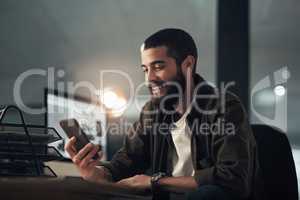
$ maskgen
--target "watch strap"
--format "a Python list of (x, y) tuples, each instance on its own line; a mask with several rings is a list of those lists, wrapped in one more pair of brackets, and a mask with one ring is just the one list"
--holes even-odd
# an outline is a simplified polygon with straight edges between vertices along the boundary
[(151, 184), (152, 192), (154, 192), (154, 193), (158, 191), (159, 191), (159, 185), (158, 183), (161, 178), (166, 177), (166, 173), (160, 172), (159, 172), (155, 174), (151, 177)]

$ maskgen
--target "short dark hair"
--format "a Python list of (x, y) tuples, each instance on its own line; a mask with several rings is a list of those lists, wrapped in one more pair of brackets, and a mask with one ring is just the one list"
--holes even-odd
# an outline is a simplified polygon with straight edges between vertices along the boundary
[(148, 37), (144, 42), (143, 47), (144, 50), (161, 46), (166, 46), (167, 48), (167, 55), (175, 59), (178, 66), (179, 65), (180, 66), (184, 60), (188, 55), (192, 55), (195, 59), (195, 63), (193, 67), (193, 73), (195, 73), (197, 62), (197, 57), (198, 57), (196, 44), (190, 34), (183, 30), (179, 29), (171, 28), (167, 28), (169, 29), (162, 29)]

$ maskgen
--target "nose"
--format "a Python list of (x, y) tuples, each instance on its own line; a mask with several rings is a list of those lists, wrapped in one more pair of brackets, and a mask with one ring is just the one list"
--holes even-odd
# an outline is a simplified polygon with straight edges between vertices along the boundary
[(147, 72), (146, 74), (145, 72), (145, 78), (146, 82), (148, 82), (155, 81), (157, 78), (155, 72), (156, 71), (154, 71), (150, 68)]

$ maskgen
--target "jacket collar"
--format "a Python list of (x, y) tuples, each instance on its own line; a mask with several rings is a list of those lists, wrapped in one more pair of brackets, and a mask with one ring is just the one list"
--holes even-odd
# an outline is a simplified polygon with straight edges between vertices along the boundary
[[(208, 95), (212, 95), (215, 94), (215, 89), (205, 80), (199, 75), (195, 73), (194, 78), (195, 87), (193, 95), (194, 100), (192, 103), (192, 108), (190, 114), (188, 115), (188, 119), (190, 118), (194, 119), (193, 118), (203, 113), (200, 111), (203, 111), (207, 109), (209, 101), (209, 99)], [(206, 97), (206, 98), (203, 97), (207, 96)]]

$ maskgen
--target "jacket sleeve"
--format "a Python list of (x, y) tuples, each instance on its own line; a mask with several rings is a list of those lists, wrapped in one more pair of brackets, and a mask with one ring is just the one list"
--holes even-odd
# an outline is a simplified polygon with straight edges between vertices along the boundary
[(116, 153), (114, 155), (111, 161), (102, 165), (109, 170), (111, 174), (114, 181), (118, 181), (122, 179), (130, 177), (136, 174), (143, 173), (149, 168), (149, 163), (150, 159), (149, 152), (149, 142), (148, 135), (145, 130), (143, 124), (144, 116), (143, 112), (141, 112), (139, 120), (134, 123), (127, 132), (124, 141), (122, 148)]
[[(212, 133), (211, 147), (214, 163), (211, 167), (195, 170), (195, 174), (194, 177), (199, 186), (210, 184), (218, 185), (233, 192), (236, 195), (241, 198), (247, 198), (251, 192), (251, 184), (253, 169), (253, 160), (255, 147), (255, 143), (246, 113), (237, 97), (232, 97), (226, 100), (225, 108), (226, 108), (223, 116), (224, 120), (223, 128), (219, 128), (219, 131), (215, 131)], [(214, 123), (218, 123), (217, 119), (221, 121), (220, 116), (214, 119)]]

